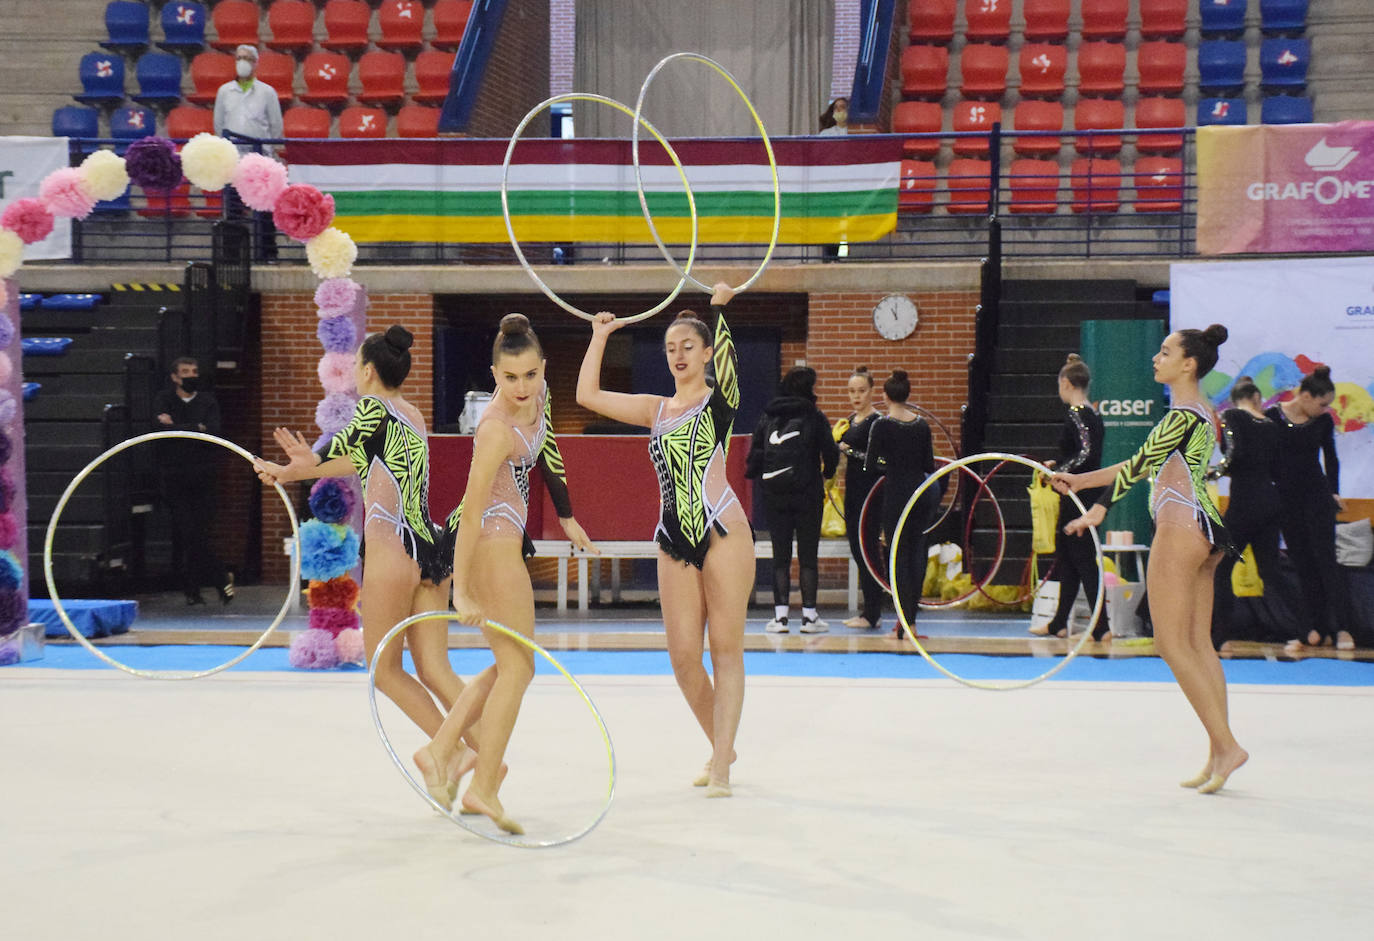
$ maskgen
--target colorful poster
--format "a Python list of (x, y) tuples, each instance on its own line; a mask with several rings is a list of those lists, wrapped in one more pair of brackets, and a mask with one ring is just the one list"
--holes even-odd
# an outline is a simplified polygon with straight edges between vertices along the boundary
[[(52, 171), (69, 166), (69, 147), (66, 137), (0, 137), (0, 212), (12, 201), (27, 197), (37, 197), (40, 183)], [(55, 222), (53, 230), (45, 239), (25, 247), (24, 260), (69, 258), (71, 254), (71, 220), (58, 218)]]
[(1203, 127), (1197, 130), (1197, 250), (1202, 254), (1374, 251), (1374, 122), (1350, 121), (1335, 124), (1224, 126)]
[(1304, 376), (1320, 365), (1329, 365), (1337, 393), (1331, 409), (1336, 423), (1342, 497), (1374, 499), (1374, 257), (1183, 263), (1171, 265), (1171, 328), (1204, 327), (1216, 321), (1228, 327), (1229, 339), (1220, 349), (1220, 360), (1202, 387), (1216, 407), (1225, 407), (1236, 376), (1247, 375), (1257, 381), (1267, 406), (1290, 397)]

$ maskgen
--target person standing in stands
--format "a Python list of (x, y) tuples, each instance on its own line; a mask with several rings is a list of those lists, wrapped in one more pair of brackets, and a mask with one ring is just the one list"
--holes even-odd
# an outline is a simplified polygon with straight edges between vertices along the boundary
[(847, 98), (841, 97), (833, 100), (819, 119), (819, 135), (824, 136), (845, 135), (849, 134), (848, 120), (849, 102)]
[(778, 395), (768, 403), (755, 430), (746, 462), (746, 477), (758, 480), (771, 539), (774, 588), (774, 616), (765, 627), (769, 633), (786, 633), (789, 629), (792, 547), (795, 532), (802, 604), (801, 633), (827, 632), (829, 624), (818, 617), (818, 554), (824, 497), (824, 479), (832, 478), (838, 462), (838, 451), (825, 415), (817, 408), (814, 390), (816, 371), (806, 366), (791, 368), (779, 384)]
[[(234, 598), (234, 577), (216, 556), (210, 536), (216, 512), (217, 448), (207, 443), (175, 438), (159, 442), (158, 471), (160, 494), (170, 512), (172, 525), (172, 569), (180, 575), (188, 606), (205, 604), (199, 589), (205, 585), (215, 586), (223, 604), (229, 604)], [(153, 399), (153, 431), (197, 432), (217, 436), (221, 435), (221, 411), (214, 394), (201, 386), (197, 359), (181, 356), (171, 364), (170, 376), (171, 386), (158, 392)]]
[(845, 627), (853, 629), (876, 629), (880, 624), (884, 595), (882, 587), (873, 577), (864, 561), (862, 547), (865, 541), (872, 546), (878, 545), (879, 521), (877, 511), (869, 514), (866, 531), (861, 531), (862, 508), (879, 475), (865, 468), (866, 453), (872, 428), (880, 416), (873, 403), (873, 380), (866, 367), (858, 366), (847, 381), (847, 393), (853, 410), (839, 439), (838, 450), (847, 458), (844, 479), (844, 518), (852, 557), (857, 566), (862, 597), (861, 613), (843, 622)]
[[(236, 78), (221, 85), (217, 91), (213, 118), (215, 135), (223, 136), (227, 132), (257, 139), (280, 140), (283, 136), (283, 119), (276, 89), (255, 77), (259, 56), (256, 46), (242, 44), (235, 49)], [(260, 250), (259, 257), (265, 260), (276, 260), (275, 230), (270, 212), (257, 213), (255, 229)], [(224, 208), (226, 219), (243, 218), (248, 212), (233, 186), (226, 186)], [(270, 154), (270, 145), (264, 148)]]

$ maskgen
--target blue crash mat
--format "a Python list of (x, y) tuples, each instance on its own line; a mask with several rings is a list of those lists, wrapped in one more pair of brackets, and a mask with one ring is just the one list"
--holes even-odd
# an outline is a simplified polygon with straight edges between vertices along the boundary
[[(126, 633), (138, 615), (138, 602), (126, 600), (75, 599), (62, 601), (64, 608), (75, 626), (86, 637), (104, 637), (110, 635)], [(46, 637), (69, 636), (69, 632), (60, 619), (51, 600), (31, 598), (28, 603), (28, 613), (30, 621), (44, 624)]]

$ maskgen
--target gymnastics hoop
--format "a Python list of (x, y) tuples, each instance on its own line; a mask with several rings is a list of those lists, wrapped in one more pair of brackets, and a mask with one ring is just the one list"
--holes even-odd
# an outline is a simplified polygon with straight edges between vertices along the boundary
[[(647, 75), (641, 87), (634, 110), (631, 143), (637, 193), (645, 220), (655, 242), (663, 256), (682, 277), (710, 295), (715, 289), (690, 275), (691, 256), (685, 269), (678, 264), (661, 237), (652, 219), (644, 189), (639, 152), (639, 129), (642, 119), (643, 103), (649, 88), (659, 72), (670, 62), (680, 59), (702, 63), (715, 70), (738, 94), (748, 110), (759, 132), (769, 160), (775, 207), (772, 230), (768, 247), (760, 264), (751, 276), (739, 285), (731, 288), (732, 293), (739, 293), (751, 287), (762, 274), (770, 261), (778, 243), (781, 217), (780, 186), (776, 158), (766, 129), (757, 111), (734, 77), (721, 64), (706, 56), (690, 52), (679, 52), (667, 56), (659, 61)], [(694, 214), (693, 238), (695, 247), (696, 231)]]
[(568, 844), (580, 839), (600, 824), (609, 811), (614, 795), (616, 780), (616, 764), (613, 744), (603, 717), (585, 689), (549, 652), (533, 640), (490, 619), (485, 620), (482, 626), (502, 634), (541, 656), (565, 677), (590, 709), (606, 747), (610, 772), (605, 801), (596, 816), (584, 827), (572, 835), (552, 840), (538, 841), (518, 835), (488, 833), (467, 824), (460, 815), (446, 810), (429, 795), (424, 785), (412, 776), (387, 735), (378, 711), (376, 682), (376, 672), (382, 653), (396, 637), (415, 624), (430, 620), (458, 621), (457, 613), (450, 611), (428, 611), (409, 616), (392, 627), (379, 643), (369, 666), (368, 691), (371, 714), (379, 737), (393, 763), (410, 785), (430, 806), (467, 832), (496, 843), (530, 849), (549, 848)]
[(210, 669), (192, 672), (137, 669), (116, 660), (91, 643), (76, 627), (70, 618), (58, 594), (53, 573), (52, 555), (56, 529), (61, 515), (77, 487), (106, 460), (139, 444), (160, 439), (184, 439), (205, 441), (225, 448), (251, 462), (255, 460), (254, 455), (234, 443), (219, 437), (203, 433), (186, 431), (159, 431), (138, 436), (119, 443), (99, 455), (82, 469), (66, 488), (55, 506), (46, 531), (43, 550), (44, 575), (51, 600), (58, 616), (70, 634), (91, 653), (109, 665), (135, 676), (147, 679), (186, 680), (210, 676), (238, 664), (258, 649), (287, 616), (300, 576), (299, 527), (294, 507), (279, 482), (273, 485), (285, 506), (290, 521), (295, 548), (291, 560), (291, 576), (286, 597), (274, 620), (250, 647), (226, 662)]
[[(634, 118), (637, 144), (637, 129), (642, 123), (663, 147), (679, 172), (687, 197), (691, 221), (691, 241), (686, 272), (674, 265), (681, 275), (679, 282), (660, 303), (644, 311), (621, 319), (627, 323), (634, 323), (652, 316), (670, 305), (689, 280), (701, 284), (689, 275), (698, 247), (698, 216), (693, 193), (684, 168), (672, 146), (650, 123), (622, 102), (604, 96), (587, 93), (565, 93), (548, 98), (531, 109), (513, 132), (503, 161), (500, 194), (504, 220), (510, 242), (520, 264), (542, 293), (562, 309), (584, 320), (593, 321), (594, 315), (566, 302), (540, 278), (528, 261), (514, 232), (509, 205), (509, 175), (513, 153), (525, 129), (538, 114), (556, 104), (567, 101), (588, 101), (604, 104)], [(657, 234), (650, 221), (649, 227), (657, 239)], [(644, 206), (644, 197), (641, 185), (640, 200)]]
[[(953, 672), (942, 665), (925, 649), (907, 619), (898, 593), (894, 590), (891, 595), (898, 620), (905, 634), (924, 659), (945, 676), (971, 688), (996, 691), (1002, 691), (1025, 688), (1044, 681), (1062, 670), (1081, 650), (1093, 633), (1086, 629), (1076, 645), (1070, 648), (1064, 658), (1050, 669), (1031, 679), (1002, 684), (969, 679)], [(1000, 452), (989, 452), (965, 457), (946, 465), (927, 477), (913, 494), (904, 508), (894, 533), (894, 544), (891, 550), (890, 578), (895, 582), (897, 550), (903, 525), (924, 490), (941, 477), (956, 469), (978, 461), (993, 460), (1015, 463), (1052, 475), (1053, 471), (1032, 459)], [(1098, 561), (1098, 580), (1096, 600), (1089, 618), (1089, 624), (1096, 623), (1104, 603), (1103, 552), (1095, 527), (1089, 527)], [(1082, 515), (1088, 512), (1075, 492), (1069, 494)]]

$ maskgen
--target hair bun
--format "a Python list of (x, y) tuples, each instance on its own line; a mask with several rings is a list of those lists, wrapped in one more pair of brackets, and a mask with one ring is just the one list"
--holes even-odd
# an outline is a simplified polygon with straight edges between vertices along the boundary
[(1238, 386), (1246, 384), (1254, 384), (1253, 377), (1246, 375), (1237, 376), (1234, 382), (1234, 385)]
[(1331, 368), (1327, 365), (1319, 365), (1314, 368), (1311, 375), (1316, 378), (1326, 380), (1330, 380)]
[(523, 314), (515, 312), (506, 315), (501, 319), (499, 327), (501, 335), (509, 335), (525, 334), (531, 332), (531, 325), (529, 319)]
[(408, 350), (413, 345), (413, 334), (401, 325), (391, 325), (385, 332), (384, 336), (387, 344), (403, 352)]
[(896, 368), (892, 370), (891, 377), (894, 379), (901, 381), (908, 381), (908, 374), (904, 369)]
[(1218, 324), (1212, 324), (1203, 331), (1203, 337), (1210, 343), (1215, 346), (1219, 346), (1228, 340), (1229, 332), (1225, 326)]
[(1066, 365), (1070, 365), (1083, 362), (1082, 356), (1076, 353), (1069, 353), (1066, 358)]
[(869, 376), (869, 370), (867, 366), (862, 365), (854, 367), (853, 374), (859, 376)]

